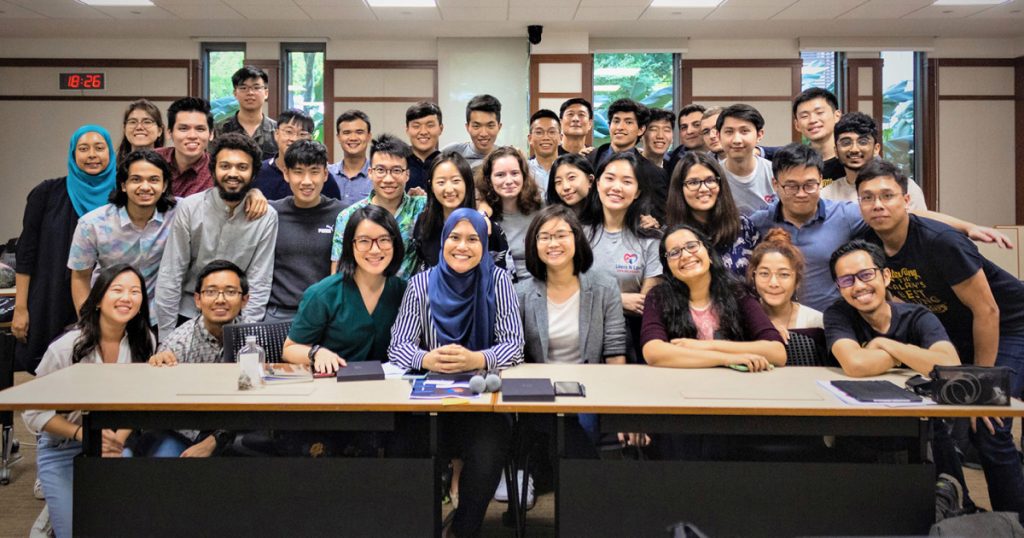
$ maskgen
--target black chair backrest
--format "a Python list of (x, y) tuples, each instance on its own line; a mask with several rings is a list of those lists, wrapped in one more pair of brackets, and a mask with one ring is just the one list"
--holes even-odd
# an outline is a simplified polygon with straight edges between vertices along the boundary
[(230, 324), (224, 326), (223, 362), (235, 362), (238, 351), (244, 346), (246, 337), (252, 335), (257, 336), (257, 342), (265, 350), (268, 363), (282, 362), (283, 347), (291, 326), (291, 322)]
[(823, 343), (816, 342), (816, 339), (806, 334), (790, 330), (789, 335), (789, 341), (786, 346), (787, 356), (786, 366), (827, 366), (824, 356)]

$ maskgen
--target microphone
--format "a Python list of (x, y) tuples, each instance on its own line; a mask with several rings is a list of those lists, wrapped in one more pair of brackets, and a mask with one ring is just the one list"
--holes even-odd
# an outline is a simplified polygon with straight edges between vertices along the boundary
[(502, 384), (502, 380), (497, 374), (491, 373), (485, 377), (486, 388), (487, 392), (496, 392), (501, 389)]
[(473, 375), (469, 382), (469, 386), (472, 391), (477, 394), (488, 392), (495, 392), (501, 389), (502, 382), (499, 375), (492, 373), (488, 373), (486, 377), (480, 374)]

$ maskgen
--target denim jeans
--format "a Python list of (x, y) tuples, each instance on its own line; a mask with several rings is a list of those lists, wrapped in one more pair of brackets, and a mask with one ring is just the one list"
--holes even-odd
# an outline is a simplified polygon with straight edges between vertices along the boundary
[[(1011, 433), (1012, 421), (1004, 417), (1002, 426), (994, 423), (996, 433), (992, 435), (980, 421), (976, 432), (972, 433), (971, 438), (977, 448), (986, 479), (993, 510), (1017, 512), (1024, 522), (1024, 475), (1017, 448)], [(1024, 335), (1000, 335), (996, 365), (1010, 368), (1013, 372), (1011, 379), (1011, 396), (1021, 397), (1024, 386)]]
[(39, 440), (37, 455), (37, 474), (42, 486), (49, 512), (51, 524), (57, 538), (69, 538), (73, 535), (72, 530), (73, 461), (82, 451), (82, 443), (43, 432)]

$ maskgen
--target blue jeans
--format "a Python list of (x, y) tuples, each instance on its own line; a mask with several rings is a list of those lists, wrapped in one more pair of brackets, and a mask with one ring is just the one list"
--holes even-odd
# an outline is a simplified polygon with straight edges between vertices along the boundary
[(43, 432), (39, 440), (37, 455), (37, 475), (41, 483), (49, 511), (50, 521), (57, 538), (72, 537), (72, 526), (73, 464), (74, 458), (82, 452), (82, 443), (69, 440)]
[[(971, 438), (977, 448), (986, 479), (993, 510), (1017, 512), (1024, 522), (1024, 474), (1016, 446), (1011, 432), (1012, 422), (1009, 418), (1004, 418), (1002, 427), (994, 423), (996, 434), (990, 434), (984, 425), (979, 423), (977, 431), (971, 434)], [(1024, 335), (1001, 335), (996, 360), (996, 366), (1005, 366), (1013, 371), (1011, 378), (1011, 396), (1021, 397), (1024, 386)]]

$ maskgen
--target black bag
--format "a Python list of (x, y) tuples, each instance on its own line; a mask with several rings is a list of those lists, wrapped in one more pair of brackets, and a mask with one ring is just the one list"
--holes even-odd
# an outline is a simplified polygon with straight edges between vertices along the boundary
[(948, 366), (935, 366), (930, 374), (932, 398), (939, 404), (962, 405), (987, 405), (1010, 406), (1010, 379), (1012, 372), (1010, 368), (1004, 367)]

